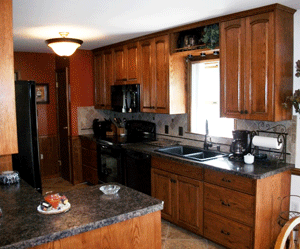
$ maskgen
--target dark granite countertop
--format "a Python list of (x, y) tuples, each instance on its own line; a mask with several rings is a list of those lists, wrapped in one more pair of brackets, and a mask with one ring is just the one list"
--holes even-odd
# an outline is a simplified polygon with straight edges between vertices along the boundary
[(155, 151), (160, 147), (153, 146), (146, 144), (140, 143), (138, 144), (127, 144), (123, 146), (123, 148), (137, 151), (149, 154), (153, 156), (168, 158), (182, 163), (186, 163), (198, 167), (206, 168), (231, 174), (238, 175), (253, 179), (262, 179), (294, 168), (296, 166), (293, 164), (272, 162), (255, 162), (252, 164), (246, 164), (242, 162), (237, 162), (231, 161), (226, 157), (220, 158), (199, 162), (192, 160), (165, 154), (160, 152)]
[(119, 184), (121, 187), (117, 195), (111, 196), (104, 195), (99, 189), (99, 185), (89, 187), (64, 193), (69, 200), (71, 208), (68, 212), (60, 214), (46, 215), (37, 212), (37, 207), (43, 198), (42, 195), (35, 190), (25, 182), (22, 179), (20, 183), (13, 185), (0, 185), (0, 206), (4, 214), (0, 220), (0, 249), (26, 248), (49, 242), (99, 228), (161, 210), (163, 209), (163, 202), (144, 194), (131, 189)]
[[(209, 160), (203, 162), (199, 162), (192, 160), (182, 158), (162, 153), (156, 151), (159, 147), (143, 143), (130, 143), (121, 146), (125, 149), (137, 151), (149, 154), (153, 156), (168, 158), (182, 163), (186, 163), (198, 167), (207, 168), (223, 172), (242, 176), (253, 179), (261, 179), (286, 171), (295, 168), (294, 164), (285, 163), (269, 162), (255, 162), (251, 165), (240, 162), (235, 162), (231, 161), (227, 158), (220, 158)], [(82, 135), (83, 138), (93, 140), (96, 142), (96, 140), (92, 134), (90, 135)]]

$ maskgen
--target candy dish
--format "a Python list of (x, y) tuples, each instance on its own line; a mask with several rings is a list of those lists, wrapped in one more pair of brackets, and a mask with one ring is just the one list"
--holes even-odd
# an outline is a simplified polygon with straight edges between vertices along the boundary
[(100, 189), (103, 193), (107, 195), (111, 195), (115, 194), (120, 190), (120, 186), (116, 185), (104, 185), (100, 187)]

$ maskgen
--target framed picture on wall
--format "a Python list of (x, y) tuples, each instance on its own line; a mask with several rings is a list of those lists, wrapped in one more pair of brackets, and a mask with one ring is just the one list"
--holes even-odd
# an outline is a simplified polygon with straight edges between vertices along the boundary
[(36, 86), (36, 100), (37, 104), (48, 104), (49, 102), (49, 84), (47, 83), (37, 83)]

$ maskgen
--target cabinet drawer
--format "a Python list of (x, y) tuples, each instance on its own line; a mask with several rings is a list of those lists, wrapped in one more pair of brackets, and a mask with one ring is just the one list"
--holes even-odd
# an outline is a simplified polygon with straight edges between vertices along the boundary
[(229, 188), (242, 192), (254, 195), (255, 193), (255, 180), (240, 176), (238, 176), (221, 172), (216, 171), (207, 169), (205, 169), (204, 176), (204, 181), (212, 183), (221, 186)]
[(204, 187), (204, 209), (221, 215), (234, 220), (241, 222), (250, 226), (253, 226), (254, 222), (254, 207), (255, 201), (254, 196), (249, 195), (217, 186), (205, 182)]
[(204, 214), (204, 235), (205, 237), (223, 245), (229, 248), (238, 249), (244, 249), (252, 248), (253, 238), (253, 232), (251, 228), (247, 226), (241, 224), (230, 220), (215, 214), (205, 211)]
[(98, 174), (97, 170), (88, 166), (84, 165), (83, 166), (83, 178), (84, 180), (96, 185), (97, 183), (98, 185)]
[(97, 148), (97, 143), (93, 141), (86, 139), (81, 139), (81, 144), (82, 148), (85, 148), (91, 150), (95, 150), (96, 152)]
[(155, 168), (160, 169), (173, 173), (183, 176), (198, 180), (203, 180), (203, 169), (199, 167), (190, 165), (188, 164), (176, 162), (176, 161), (164, 158), (152, 157), (151, 164), (152, 167)]
[(84, 148), (82, 148), (82, 164), (85, 165), (92, 167), (96, 169), (98, 168), (97, 165), (97, 152), (92, 150), (88, 150)]

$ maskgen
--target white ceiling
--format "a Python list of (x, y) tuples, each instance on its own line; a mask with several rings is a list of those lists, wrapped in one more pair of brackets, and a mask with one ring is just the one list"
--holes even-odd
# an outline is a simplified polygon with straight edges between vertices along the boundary
[(46, 39), (59, 37), (58, 32), (70, 32), (69, 37), (80, 39), (84, 41), (81, 49), (91, 50), (99, 47), (162, 30), (215, 17), (263, 6), (275, 3), (280, 3), (289, 7), (300, 10), (300, 0), (205, 0), (113, 0), (13, 0), (14, 51), (39, 52), (53, 52), (45, 43)]

